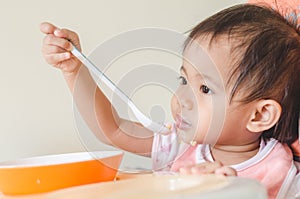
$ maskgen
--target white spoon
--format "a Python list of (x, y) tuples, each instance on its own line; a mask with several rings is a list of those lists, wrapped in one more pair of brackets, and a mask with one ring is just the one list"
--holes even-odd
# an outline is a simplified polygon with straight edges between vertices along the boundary
[(160, 133), (165, 134), (171, 130), (162, 124), (158, 123), (157, 123), (153, 121), (146, 116), (139, 110), (128, 96), (121, 90), (97, 67), (82, 53), (73, 45), (72, 44), (72, 49), (71, 53), (83, 63), (89, 70), (91, 72), (95, 75), (103, 82), (115, 93), (127, 104), (132, 111), (139, 122), (146, 128), (154, 132), (155, 133)]

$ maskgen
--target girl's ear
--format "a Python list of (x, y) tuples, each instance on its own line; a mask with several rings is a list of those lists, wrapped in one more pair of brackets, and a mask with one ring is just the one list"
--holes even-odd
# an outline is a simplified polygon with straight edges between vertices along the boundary
[(282, 111), (280, 104), (277, 101), (268, 99), (266, 100), (261, 100), (255, 103), (252, 110), (249, 120), (246, 127), (250, 132), (262, 132), (271, 128), (278, 122)]

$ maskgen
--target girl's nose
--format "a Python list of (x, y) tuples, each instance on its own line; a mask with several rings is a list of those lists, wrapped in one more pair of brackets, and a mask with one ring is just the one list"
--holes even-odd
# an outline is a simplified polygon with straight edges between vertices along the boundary
[(171, 105), (172, 113), (175, 114), (182, 112), (185, 108), (185, 110), (189, 110), (193, 109), (193, 97), (190, 96), (189, 90), (185, 88), (186, 89), (179, 88), (174, 94), (171, 101)]
[(190, 86), (188, 86), (183, 89), (179, 89), (177, 93), (178, 95), (178, 100), (180, 104), (180, 105), (182, 108), (183, 109), (191, 110), (193, 107), (193, 96), (194, 98), (193, 92)]
[(186, 98), (180, 100), (180, 104), (183, 110), (184, 109), (191, 110), (193, 108), (193, 104), (191, 100), (189, 99), (184, 99)]
[(193, 108), (193, 104), (190, 98), (189, 100), (186, 96), (178, 95), (174, 95), (172, 98), (172, 103), (171, 103), (173, 111), (174, 110), (178, 110), (179, 112), (183, 110), (181, 109), (191, 110)]

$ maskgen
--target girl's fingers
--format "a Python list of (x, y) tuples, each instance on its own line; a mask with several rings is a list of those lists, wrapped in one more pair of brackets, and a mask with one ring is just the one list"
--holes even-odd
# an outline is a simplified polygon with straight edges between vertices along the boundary
[(64, 51), (68, 51), (72, 50), (72, 46), (70, 42), (71, 41), (65, 40), (67, 39), (57, 37), (52, 34), (49, 34), (45, 36), (44, 41), (44, 45), (47, 44), (45, 45), (50, 45), (60, 47), (60, 48), (66, 50)]
[(214, 168), (206, 167), (194, 167), (191, 169), (191, 173), (194, 174), (207, 174), (214, 173), (215, 169)]
[(221, 166), (222, 168), (222, 163), (218, 161), (214, 161), (216, 162), (206, 162), (202, 164), (197, 165), (195, 166), (191, 169), (193, 174), (207, 174), (214, 173), (216, 169), (220, 168)]
[(76, 46), (80, 51), (81, 49), (81, 48), (78, 35), (74, 32), (70, 30), (66, 29), (60, 29), (53, 25), (53, 24), (46, 22), (44, 22), (40, 24), (40, 30), (46, 35), (44, 39), (44, 44), (51, 45), (56, 45), (67, 51), (71, 51), (72, 49), (72, 44)]
[(216, 168), (215, 174), (218, 174), (226, 176), (237, 176), (237, 171), (234, 169), (230, 167), (225, 166), (217, 169)]
[(216, 170), (222, 167), (223, 167), (222, 163), (218, 161), (214, 161), (216, 162), (207, 162), (195, 165), (183, 167), (179, 169), (180, 173), (185, 174), (210, 174), (215, 173)]
[(57, 27), (52, 24), (47, 22), (44, 22), (40, 24), (40, 31), (44, 33), (45, 34), (53, 34), (54, 32), (57, 28)]
[(45, 55), (45, 58), (48, 64), (56, 66), (60, 63), (67, 60), (71, 58), (71, 56), (70, 52), (63, 52), (65, 53), (61, 53), (51, 54)]
[(75, 71), (76, 68), (80, 67), (81, 64), (79, 60), (75, 59), (75, 58), (71, 53), (73, 43), (81, 51), (78, 35), (74, 32), (66, 29), (60, 29), (48, 22), (40, 23), (40, 31), (47, 35), (44, 38), (42, 46), (42, 52), (43, 56), (47, 63), (55, 67), (60, 69), (65, 72)]
[(212, 169), (207, 168), (209, 167), (203, 166), (196, 166), (192, 168), (191, 169), (191, 173), (194, 174), (206, 174), (211, 173), (211, 171)]
[[(56, 37), (63, 38), (69, 41), (73, 44), (78, 48), (80, 49), (79, 40), (78, 35), (74, 32), (70, 30), (66, 29), (56, 29), (54, 32), (54, 34)], [(69, 50), (71, 50), (70, 48)]]
[(192, 174), (191, 171), (190, 167), (183, 167), (179, 169), (179, 172), (182, 174), (187, 175)]
[(66, 50), (59, 47), (60, 46), (48, 45), (43, 45), (42, 49), (42, 53), (45, 55), (60, 53), (62, 53), (66, 52)]

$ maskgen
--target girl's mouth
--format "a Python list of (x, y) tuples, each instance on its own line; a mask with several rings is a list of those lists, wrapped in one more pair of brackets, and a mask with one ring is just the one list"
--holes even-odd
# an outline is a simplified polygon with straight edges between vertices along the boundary
[(182, 116), (178, 115), (176, 115), (176, 128), (181, 129), (179, 130), (184, 130), (188, 129), (192, 127), (192, 125), (187, 119)]

